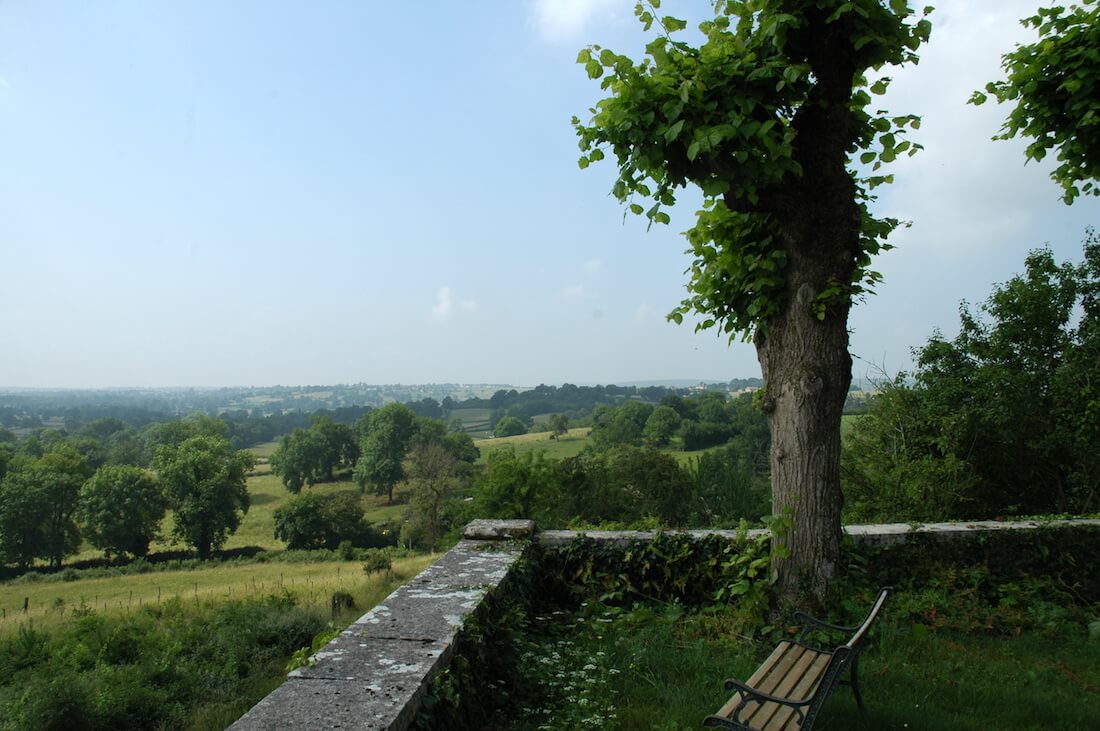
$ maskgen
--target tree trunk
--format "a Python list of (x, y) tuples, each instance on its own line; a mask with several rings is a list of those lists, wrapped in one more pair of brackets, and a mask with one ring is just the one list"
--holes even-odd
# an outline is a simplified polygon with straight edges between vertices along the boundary
[[(784, 307), (759, 330), (755, 340), (766, 389), (763, 402), (772, 438), (771, 471), (774, 513), (789, 520), (786, 533), (777, 536), (778, 601), (773, 610), (780, 612), (795, 603), (804, 606), (820, 605), (838, 565), (841, 538), (840, 421), (851, 378), (852, 361), (848, 349), (847, 319), (850, 308), (850, 285), (861, 250), (862, 211), (857, 200), (855, 183), (847, 169), (847, 150), (851, 137), (850, 107), (854, 69), (850, 41), (841, 28), (823, 23), (811, 40), (810, 60), (818, 80), (808, 102), (795, 116), (796, 154), (804, 175), (779, 197), (776, 220), (786, 258)], [(822, 302), (816, 300), (839, 287), (840, 291)]]
[(816, 290), (806, 281), (798, 285), (791, 305), (770, 325), (766, 335), (756, 339), (766, 390), (763, 406), (768, 418), (772, 440), (771, 469), (774, 514), (789, 520), (785, 536), (781, 528), (775, 542), (786, 549), (777, 552), (776, 566), (779, 572), (777, 612), (794, 604), (805, 605), (820, 604), (837, 566), (841, 538), (840, 443), (840, 420), (851, 377), (851, 360), (847, 347), (846, 317), (829, 316), (823, 322), (814, 316), (811, 306)]

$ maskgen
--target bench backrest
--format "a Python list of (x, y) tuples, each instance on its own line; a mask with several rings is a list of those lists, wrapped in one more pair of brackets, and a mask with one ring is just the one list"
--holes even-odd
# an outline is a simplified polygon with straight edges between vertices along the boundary
[(845, 647), (857, 652), (862, 645), (871, 626), (881, 611), (891, 590), (891, 587), (883, 587), (880, 591), (870, 611), (865, 619), (845, 645)]
[(818, 685), (813, 698), (805, 713), (800, 728), (808, 729), (812, 727), (815, 717), (851, 663), (856, 662), (871, 626), (880, 614), (892, 587), (884, 587), (880, 591), (868, 615), (846, 643), (836, 648), (833, 652), (829, 663)]

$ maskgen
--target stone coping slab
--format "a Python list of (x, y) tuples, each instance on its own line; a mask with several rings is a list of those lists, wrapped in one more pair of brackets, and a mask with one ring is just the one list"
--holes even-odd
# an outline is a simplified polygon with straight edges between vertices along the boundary
[(407, 728), (415, 718), (422, 690), (397, 694), (382, 686), (372, 687), (360, 681), (298, 679), (286, 682), (262, 700), (229, 728), (239, 731), (301, 731), (307, 729), (340, 729), (346, 731), (388, 731)]
[(472, 521), (465, 526), (463, 536), (468, 539), (481, 540), (516, 539), (529, 539), (535, 534), (535, 524), (533, 520), (520, 519), (500, 520), (478, 519)]
[[(909, 534), (932, 534), (948, 536), (992, 530), (1025, 530), (1046, 527), (1073, 526), (1100, 526), (1100, 519), (1066, 519), (1043, 521), (971, 521), (944, 523), (910, 524), (906, 523), (853, 525), (844, 526), (844, 532), (858, 542), (873, 542), (882, 543), (903, 542)], [(660, 533), (668, 535), (684, 535), (697, 538), (715, 535), (733, 540), (739, 536), (739, 530), (718, 530), (694, 529), (688, 530), (649, 531), (603, 531), (549, 530), (538, 533), (536, 538), (540, 544), (551, 546), (564, 545), (581, 536), (601, 541), (623, 544), (635, 541), (652, 541)], [(768, 534), (768, 529), (751, 529), (746, 533), (749, 539)]]
[(408, 585), (415, 587), (430, 585), (435, 586), (463, 587), (494, 586), (504, 579), (512, 565), (522, 552), (523, 546), (517, 543), (489, 543), (463, 539), (450, 551), (410, 581)]
[(489, 590), (485, 587), (450, 587), (426, 586), (416, 587), (405, 585), (394, 592), (382, 602), (343, 631), (342, 635), (356, 638), (391, 639), (422, 641), (450, 642), (460, 627), (465, 616), (473, 612)]

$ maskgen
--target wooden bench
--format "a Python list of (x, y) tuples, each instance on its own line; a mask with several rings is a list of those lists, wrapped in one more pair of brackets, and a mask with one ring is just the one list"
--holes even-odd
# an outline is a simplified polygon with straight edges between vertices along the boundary
[[(811, 728), (818, 712), (837, 684), (847, 685), (852, 688), (858, 707), (863, 711), (863, 703), (858, 683), (858, 659), (870, 627), (881, 611), (891, 588), (882, 588), (866, 618), (859, 627), (843, 627), (822, 621), (797, 611), (794, 618), (802, 624), (802, 631), (795, 641), (783, 640), (750, 678), (744, 683), (732, 678), (725, 681), (725, 689), (737, 691), (719, 711), (704, 720), (704, 726), (751, 731), (805, 731)], [(818, 649), (807, 643), (808, 635), (822, 630), (848, 635), (847, 642), (830, 651)]]

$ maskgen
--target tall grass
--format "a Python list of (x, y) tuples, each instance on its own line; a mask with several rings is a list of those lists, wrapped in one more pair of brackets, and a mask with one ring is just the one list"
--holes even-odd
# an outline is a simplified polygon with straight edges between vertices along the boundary
[[(436, 557), (428, 555), (394, 560), (392, 576), (377, 575), (367, 580), (358, 561), (328, 561), (316, 563), (226, 563), (211, 567), (64, 581), (27, 581), (7, 582), (0, 593), (0, 636), (10, 635), (29, 620), (40, 630), (62, 625), (75, 613), (90, 610), (109, 615), (133, 613), (145, 607), (159, 605), (177, 599), (195, 604), (263, 597), (286, 590), (297, 596), (300, 605), (327, 611), (331, 594), (339, 589), (361, 597), (360, 606), (370, 606), (430, 564)], [(28, 613), (23, 612), (24, 600), (28, 605)]]

